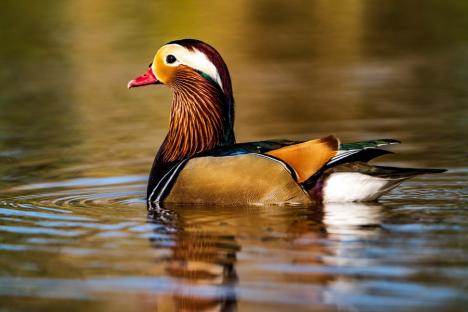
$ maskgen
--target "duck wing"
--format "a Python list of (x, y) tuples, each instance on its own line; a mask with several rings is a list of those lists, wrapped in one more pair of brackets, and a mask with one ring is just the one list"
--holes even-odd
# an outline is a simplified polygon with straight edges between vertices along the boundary
[(254, 142), (237, 143), (232, 145), (220, 147), (203, 152), (197, 155), (197, 157), (204, 156), (230, 156), (246, 154), (252, 153), (263, 154), (273, 150), (292, 145), (301, 143), (304, 141), (296, 141), (284, 139), (273, 139), (275, 140), (253, 141)]
[(375, 140), (359, 141), (357, 142), (341, 144), (337, 154), (328, 161), (323, 167), (308, 178), (303, 184), (306, 189), (311, 189), (315, 185), (317, 181), (324, 173), (324, 172), (340, 165), (358, 162), (361, 163), (365, 163), (377, 157), (388, 154), (393, 154), (393, 152), (379, 148), (379, 147), (390, 145), (400, 144), (400, 141), (393, 139), (377, 139)]
[(355, 161), (359, 161), (366, 162), (372, 159), (382, 155), (388, 154), (392, 154), (392, 152), (385, 150), (380, 149), (379, 147), (383, 146), (399, 144), (402, 142), (392, 139), (378, 139), (376, 140), (360, 141), (358, 142), (341, 144), (338, 152), (336, 156), (331, 159), (327, 164), (325, 169), (333, 167), (340, 164), (347, 163)]
[(378, 148), (386, 145), (399, 144), (399, 141), (392, 139), (384, 139), (372, 140), (341, 144), (337, 138), (333, 136), (329, 136), (324, 138), (307, 141), (298, 141), (282, 139), (248, 142), (231, 145), (210, 150), (197, 155), (196, 157), (211, 156), (219, 157), (240, 155), (254, 153), (268, 155), (281, 161), (293, 171), (297, 182), (309, 184), (312, 181), (325, 170), (341, 164), (358, 161), (365, 162), (382, 155), (391, 154), (392, 152)]

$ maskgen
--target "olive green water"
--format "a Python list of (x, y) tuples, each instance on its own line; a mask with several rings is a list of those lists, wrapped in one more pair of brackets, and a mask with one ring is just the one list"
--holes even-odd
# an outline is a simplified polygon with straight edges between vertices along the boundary
[[(0, 13), (0, 311), (338, 311), (462, 311), (468, 307), (468, 164), (468, 2), (464, 1), (250, 1), (186, 2), (182, 1), (3, 1)], [(231, 70), (236, 100), (236, 130), (238, 141), (278, 138), (307, 139), (333, 134), (345, 141), (395, 137), (405, 144), (391, 149), (398, 154), (380, 159), (382, 164), (448, 168), (448, 173), (412, 179), (374, 204), (331, 204), (318, 207), (166, 207), (159, 216), (147, 215), (144, 199), (146, 179), (154, 155), (166, 132), (171, 96), (169, 90), (161, 85), (127, 91), (126, 83), (146, 69), (158, 47), (169, 40), (191, 36), (209, 42), (219, 50)]]

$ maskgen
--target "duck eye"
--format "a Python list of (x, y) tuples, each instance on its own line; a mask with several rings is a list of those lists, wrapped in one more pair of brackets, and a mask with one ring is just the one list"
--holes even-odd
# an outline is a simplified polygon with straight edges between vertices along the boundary
[(176, 61), (176, 57), (174, 55), (171, 54), (167, 55), (166, 60), (166, 61), (168, 64), (172, 64)]

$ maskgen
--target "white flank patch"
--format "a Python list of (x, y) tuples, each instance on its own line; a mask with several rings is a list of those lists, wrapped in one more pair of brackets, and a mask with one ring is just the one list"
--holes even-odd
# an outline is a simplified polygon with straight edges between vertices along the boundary
[(206, 55), (195, 48), (193, 50), (189, 50), (182, 46), (177, 44), (169, 44), (164, 47), (168, 47), (169, 54), (173, 54), (176, 58), (177, 62), (170, 64), (165, 65), (172, 66), (176, 66), (182, 64), (203, 72), (210, 76), (212, 79), (218, 83), (222, 90), (224, 90), (222, 84), (220, 76), (215, 65), (210, 61)]
[(371, 176), (355, 172), (337, 172), (331, 174), (325, 181), (323, 192), (323, 202), (344, 202), (367, 201), (375, 200), (401, 183), (404, 179), (388, 179)]

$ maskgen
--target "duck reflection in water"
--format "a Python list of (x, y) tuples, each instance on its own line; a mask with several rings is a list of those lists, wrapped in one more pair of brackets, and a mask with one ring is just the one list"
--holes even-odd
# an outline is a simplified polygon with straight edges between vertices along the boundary
[[(300, 299), (305, 304), (317, 306), (332, 306), (339, 307), (339, 299), (335, 294), (335, 289), (342, 291), (344, 285), (348, 286), (353, 284), (353, 279), (328, 268), (350, 265), (346, 261), (347, 241), (363, 239), (379, 235), (382, 218), (382, 206), (375, 203), (371, 205), (354, 203), (330, 204), (305, 207), (272, 206), (258, 207), (247, 206), (243, 207), (225, 206), (210, 207), (204, 206), (178, 206), (164, 207), (153, 205), (149, 213), (149, 222), (157, 224), (156, 231), (162, 231), (170, 236), (170, 254), (164, 262), (165, 273), (175, 281), (171, 296), (157, 302), (160, 309), (172, 311), (232, 311), (237, 309), (238, 292), (245, 294), (259, 280), (264, 280), (263, 274), (272, 274), (274, 283), (254, 290), (265, 297), (255, 298), (261, 302), (269, 302), (269, 287), (281, 287), (282, 295)], [(263, 267), (258, 271), (243, 267), (243, 275), (239, 278), (236, 270), (237, 260), (240, 250), (244, 249), (243, 259), (256, 267)], [(285, 265), (288, 269), (282, 272), (268, 272), (267, 268), (276, 265)], [(167, 247), (168, 243), (152, 239), (152, 247), (159, 248)], [(301, 287), (287, 287), (292, 284), (299, 285)]]
[[(197, 225), (188, 226), (183, 209), (168, 209), (153, 204), (149, 214), (149, 222), (161, 224), (164, 232), (172, 234), (171, 255), (165, 260), (165, 271), (176, 283), (172, 296), (172, 303), (164, 303), (165, 309), (177, 311), (236, 311), (236, 296), (234, 290), (238, 277), (235, 269), (236, 255), (240, 248), (235, 236), (209, 230)], [(160, 242), (152, 240), (153, 247), (160, 248)]]

